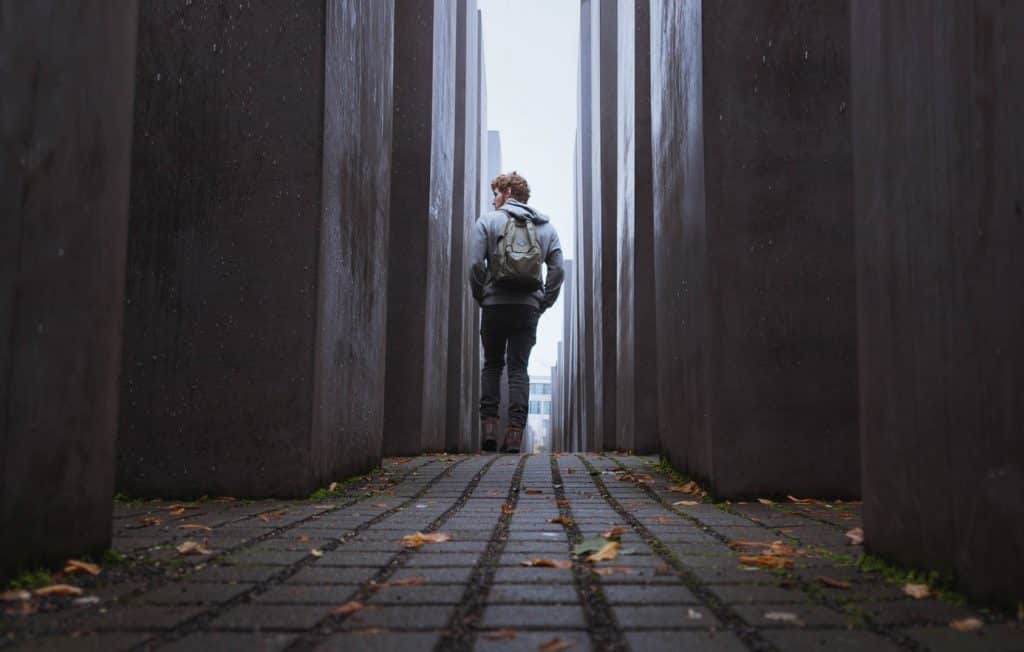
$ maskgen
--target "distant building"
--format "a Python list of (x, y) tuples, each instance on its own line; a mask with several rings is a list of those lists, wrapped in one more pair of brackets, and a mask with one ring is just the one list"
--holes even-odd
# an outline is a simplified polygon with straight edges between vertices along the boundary
[(550, 376), (531, 376), (528, 409), (528, 423), (531, 436), (525, 447), (526, 451), (536, 453), (547, 452), (551, 450), (552, 389)]

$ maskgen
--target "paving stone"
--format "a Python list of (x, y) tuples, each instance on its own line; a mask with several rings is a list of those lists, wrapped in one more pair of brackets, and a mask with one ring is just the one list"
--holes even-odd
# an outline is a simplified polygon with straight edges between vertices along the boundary
[(182, 582), (169, 584), (157, 589), (141, 595), (135, 601), (141, 603), (165, 605), (182, 605), (226, 602), (250, 590), (255, 584), (201, 583), (189, 583)]
[(198, 607), (131, 606), (119, 606), (99, 615), (89, 623), (100, 630), (129, 630), (133, 629), (150, 630), (161, 630), (170, 629), (190, 619), (204, 610)]
[(234, 607), (217, 618), (208, 626), (212, 629), (228, 629), (256, 631), (261, 630), (305, 630), (313, 627), (328, 614), (329, 607), (293, 606), (276, 606), (247, 604)]
[(624, 629), (662, 629), (670, 622), (674, 627), (687, 628), (710, 628), (718, 625), (718, 620), (712, 613), (705, 608), (697, 606), (679, 605), (661, 605), (623, 606), (619, 605), (613, 608), (618, 623)]
[(316, 648), (316, 652), (400, 652), (418, 650), (431, 650), (441, 636), (439, 632), (377, 632), (361, 633), (356, 631), (333, 635)]
[(138, 634), (110, 633), (108, 634), (95, 634), (79, 636), (50, 636), (33, 639), (19, 644), (9, 649), (28, 652), (123, 652), (141, 644), (150, 638), (150, 634)]
[(193, 652), (201, 650), (206, 650), (220, 652), (277, 652), (285, 649), (298, 637), (294, 634), (256, 634), (225, 632), (196, 632), (159, 649), (170, 652)]
[(809, 600), (808, 596), (801, 591), (794, 588), (783, 588), (779, 586), (765, 585), (746, 585), (710, 585), (710, 590), (726, 604), (760, 604), (783, 603), (805, 603)]
[(328, 552), (314, 562), (314, 566), (354, 566), (358, 567), (383, 566), (390, 562), (398, 551), (392, 552), (361, 552), (341, 549)]
[(763, 631), (762, 636), (781, 650), (788, 652), (897, 652), (902, 648), (880, 636), (871, 632), (839, 629), (809, 630)]
[(431, 584), (465, 584), (469, 579), (472, 573), (473, 569), (469, 567), (447, 568), (438, 568), (425, 567), (421, 568), (404, 568), (399, 570), (393, 575), (391, 579), (396, 580), (405, 579), (413, 577), (421, 577), (425, 579)]
[(343, 628), (348, 630), (374, 627), (409, 630), (427, 630), (440, 629), (446, 626), (455, 607), (449, 606), (415, 605), (407, 606), (371, 605), (352, 614), (344, 620)]
[(412, 555), (406, 563), (406, 567), (411, 568), (434, 567), (458, 567), (467, 566), (471, 567), (476, 565), (480, 558), (480, 554), (464, 553), (422, 553)]
[(747, 648), (735, 635), (729, 632), (646, 631), (631, 631), (624, 634), (632, 650), (647, 652), (678, 652), (682, 650), (689, 652), (746, 652)]
[(610, 585), (601, 587), (610, 604), (635, 604), (639, 605), (656, 604), (694, 604), (698, 602), (696, 598), (688, 588), (680, 584), (674, 585)]
[(909, 628), (903, 632), (912, 639), (924, 644), (932, 652), (959, 652), (967, 650), (971, 652), (1019, 652), (1024, 650), (1024, 627), (1017, 625), (986, 625), (980, 630), (973, 632), (960, 632), (944, 625), (927, 627), (921, 626)]
[(263, 582), (280, 573), (285, 569), (279, 566), (210, 566), (183, 577), (183, 581), (194, 582)]
[(392, 604), (396, 605), (407, 604), (456, 604), (460, 602), (465, 591), (465, 587), (457, 584), (439, 585), (431, 585), (427, 584), (419, 586), (392, 586), (377, 590), (369, 600), (370, 604)]
[(359, 584), (370, 580), (380, 569), (372, 567), (341, 567), (309, 566), (301, 569), (285, 582), (289, 584)]
[(579, 600), (575, 588), (569, 584), (494, 584), (486, 601), (491, 604), (514, 603), (551, 603), (574, 604)]
[(309, 551), (257, 550), (247, 550), (222, 558), (222, 563), (230, 565), (275, 565), (288, 566), (309, 556)]
[(572, 569), (563, 569), (543, 567), (523, 567), (499, 567), (495, 573), (494, 582), (502, 583), (573, 583)]
[(502, 639), (492, 640), (487, 637), (488, 631), (481, 632), (476, 641), (473, 650), (480, 652), (535, 652), (553, 641), (558, 640), (572, 645), (566, 652), (588, 652), (592, 649), (587, 633), (580, 631), (524, 631), (516, 629), (516, 639)]
[(876, 623), (887, 625), (946, 624), (953, 620), (975, 616), (970, 610), (937, 600), (927, 600), (921, 600), (871, 603), (857, 606), (866, 612)]
[(263, 592), (252, 597), (253, 603), (268, 604), (331, 604), (336, 605), (346, 602), (359, 586), (352, 584), (311, 585), (297, 584), (274, 586)]
[(525, 605), (489, 605), (484, 612), (481, 627), (486, 628), (513, 628), (520, 629), (553, 628), (572, 629), (585, 627), (584, 613), (579, 605), (554, 605), (539, 606)]
[[(767, 604), (763, 605), (738, 605), (733, 607), (736, 612), (744, 621), (753, 626), (782, 627), (842, 626), (854, 623), (854, 618), (819, 605), (797, 604)], [(790, 618), (795, 615), (795, 619)]]

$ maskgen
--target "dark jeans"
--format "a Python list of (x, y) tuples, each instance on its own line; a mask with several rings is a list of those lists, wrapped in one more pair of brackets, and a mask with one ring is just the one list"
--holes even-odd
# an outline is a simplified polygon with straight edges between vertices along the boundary
[(500, 383), (502, 371), (507, 357), (509, 394), (508, 421), (509, 426), (525, 427), (528, 411), (529, 389), (528, 364), (531, 350), (536, 342), (536, 334), (540, 311), (532, 306), (511, 304), (482, 307), (481, 333), (485, 362), (482, 370), (480, 412), (481, 417), (497, 417), (500, 403)]

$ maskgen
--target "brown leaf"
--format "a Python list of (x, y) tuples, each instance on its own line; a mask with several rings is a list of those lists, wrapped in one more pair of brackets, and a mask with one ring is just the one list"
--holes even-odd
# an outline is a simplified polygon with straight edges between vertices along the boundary
[(850, 582), (837, 579), (826, 576), (818, 576), (817, 579), (822, 585), (832, 588), (843, 589), (850, 589), (851, 585)]
[(586, 560), (592, 562), (613, 560), (617, 557), (620, 544), (618, 541), (612, 540), (606, 543), (598, 550), (587, 557)]
[(788, 495), (787, 498), (792, 502), (796, 504), (807, 505), (821, 504), (824, 502), (818, 499), (808, 498), (797, 498), (791, 495)]
[(633, 574), (633, 570), (631, 568), (622, 566), (606, 566), (602, 567), (596, 567), (592, 569), (594, 573), (603, 576), (618, 574), (623, 574), (628, 575)]
[(445, 533), (437, 532), (425, 534), (421, 532), (417, 532), (413, 534), (403, 536), (401, 541), (403, 545), (408, 548), (417, 548), (427, 543), (440, 543), (449, 541), (452, 539), (451, 535)]
[(514, 630), (508, 629), (500, 629), (495, 631), (484, 634), (483, 637), (488, 640), (513, 640), (517, 638), (517, 634)]
[(542, 644), (537, 648), (539, 652), (558, 652), (575, 647), (575, 642), (562, 639), (556, 637)]
[(564, 516), (559, 516), (549, 520), (548, 522), (554, 524), (560, 524), (564, 525), (569, 526), (573, 524), (572, 518)]
[(558, 568), (562, 569), (571, 568), (572, 562), (568, 560), (556, 560), (544, 558), (531, 558), (531, 559), (520, 561), (521, 566), (534, 567), (543, 567)]
[(760, 498), (759, 497), (758, 502), (765, 505), (773, 505), (774, 501), (768, 499)]
[(859, 545), (863, 544), (864, 538), (864, 534), (863, 529), (858, 527), (859, 528), (854, 528), (845, 533), (849, 541), (850, 545)]
[(616, 526), (600, 534), (602, 537), (608, 539), (618, 539), (626, 532), (626, 528), (621, 526)]
[(701, 503), (697, 501), (689, 500), (682, 500), (673, 503), (673, 506), (677, 506), (681, 505), (686, 506), (695, 506)]
[(375, 507), (385, 509), (389, 508), (388, 507), (388, 505), (384, 503), (378, 503), (373, 503), (372, 506)]
[(26, 601), (31, 599), (31, 594), (25, 590), (7, 590), (9, 591), (0, 592), (0, 602), (17, 602)]
[(670, 517), (660, 516), (655, 519), (656, 523), (664, 525), (667, 524), (672, 524), (678, 522)]
[(351, 614), (364, 608), (365, 606), (361, 601), (352, 600), (341, 605), (331, 610), (331, 615), (346, 616)]
[(688, 494), (695, 494), (700, 493), (701, 489), (697, 483), (691, 480), (681, 485), (677, 485), (669, 487), (669, 491), (674, 492)]
[(428, 580), (424, 577), (420, 576), (414, 576), (393, 580), (386, 583), (390, 586), (417, 586), (427, 584)]
[(968, 617), (966, 618), (954, 620), (949, 623), (950, 627), (957, 631), (964, 632), (970, 632), (978, 630), (982, 628), (984, 624), (981, 620), (975, 617)]
[(331, 482), (328, 487), (328, 492), (332, 493), (336, 491), (340, 488), (340, 484), (337, 482)]
[(66, 584), (55, 584), (35, 589), (33, 593), (38, 596), (44, 597), (49, 596), (77, 596), (82, 595), (83, 591), (81, 588)]
[(543, 490), (539, 489), (526, 489), (525, 492), (527, 494), (534, 495), (543, 494)]
[(205, 525), (199, 524), (183, 524), (178, 526), (179, 529), (192, 530), (198, 530), (210, 532), (214, 530), (210, 527)]
[(575, 473), (575, 472), (574, 468), (570, 467), (569, 467), (565, 469), (566, 474), (571, 475)]
[(791, 545), (784, 543), (781, 541), (773, 541), (768, 550), (767, 554), (778, 556), (803, 556), (803, 552), (798, 550)]
[(178, 552), (183, 555), (208, 555), (212, 554), (212, 550), (207, 547), (205, 543), (199, 543), (195, 541), (187, 540), (176, 546)]
[(256, 515), (262, 522), (268, 522), (273, 520), (277, 520), (281, 518), (287, 514), (287, 510), (280, 510), (278, 511), (268, 512)]
[(508, 515), (512, 514), (516, 511), (510, 503), (503, 503), (501, 508), (502, 514)]
[(903, 593), (916, 599), (922, 599), (930, 597), (932, 593), (929, 586), (926, 584), (912, 583), (906, 583), (903, 587)]
[(311, 541), (311, 537), (308, 535), (299, 535), (295, 538), (300, 542), (307, 542)]
[(783, 557), (765, 554), (760, 555), (743, 555), (739, 556), (738, 560), (741, 564), (766, 568), (788, 568), (794, 565), (792, 561)]
[(65, 566), (63, 572), (67, 574), (72, 574), (82, 572), (90, 574), (95, 576), (100, 574), (101, 570), (100, 566), (95, 564), (74, 559), (70, 559), (65, 562)]
[(157, 517), (147, 516), (149, 517), (143, 517), (138, 520), (139, 523), (144, 526), (156, 526), (162, 524), (162, 519)]
[(772, 547), (772, 542), (745, 540), (735, 540), (730, 543), (730, 547), (737, 548), (745, 547), (768, 548)]

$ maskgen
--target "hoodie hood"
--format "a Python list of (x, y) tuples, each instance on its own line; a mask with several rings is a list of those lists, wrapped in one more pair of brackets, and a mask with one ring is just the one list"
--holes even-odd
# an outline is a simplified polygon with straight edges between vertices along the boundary
[(530, 219), (537, 225), (546, 223), (550, 221), (548, 217), (540, 213), (531, 207), (513, 198), (509, 198), (498, 210), (506, 212), (519, 219)]

